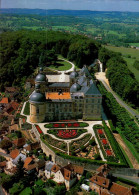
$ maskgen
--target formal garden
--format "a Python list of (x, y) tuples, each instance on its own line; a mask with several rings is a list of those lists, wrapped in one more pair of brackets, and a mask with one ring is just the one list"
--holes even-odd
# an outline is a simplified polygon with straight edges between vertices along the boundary
[[(45, 129), (47, 126), (47, 132), (45, 135), (39, 125), (35, 125), (38, 132), (43, 142), (50, 148), (58, 155), (62, 156), (62, 158), (64, 154), (66, 156), (63, 158), (74, 158), (74, 160), (80, 159), (81, 161), (85, 160), (90, 163), (93, 162), (100, 162), (100, 163), (104, 162), (102, 159), (102, 155), (100, 155), (100, 149), (102, 153), (104, 158), (104, 159), (108, 161), (106, 162), (117, 166), (128, 166), (128, 164), (111, 130), (106, 124), (103, 120), (102, 125), (94, 125), (92, 129), (92, 133), (88, 132), (89, 131), (83, 127), (88, 127), (88, 123), (73, 122), (69, 122), (51, 123), (44, 125)], [(69, 143), (69, 148), (68, 146)]]

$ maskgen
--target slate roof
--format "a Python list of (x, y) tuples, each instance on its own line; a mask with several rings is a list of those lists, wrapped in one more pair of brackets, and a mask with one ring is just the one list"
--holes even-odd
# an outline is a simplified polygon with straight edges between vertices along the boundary
[(30, 97), (29, 102), (40, 103), (42, 103), (46, 101), (45, 96), (45, 95), (39, 92), (35, 92), (37, 91), (33, 92), (31, 96)]
[(89, 72), (87, 67), (85, 66), (80, 70), (79, 74), (81, 74), (85, 73), (86, 76), (91, 76)]
[(70, 87), (70, 83), (66, 82), (57, 82), (50, 84), (49, 87), (66, 87), (64, 88), (68, 87), (66, 88)]
[(50, 161), (46, 163), (45, 170), (50, 171), (51, 171), (52, 168), (54, 164), (54, 163)]
[(26, 159), (26, 155), (25, 155), (21, 153), (13, 160), (14, 165), (15, 163), (16, 165), (21, 157), (22, 162), (23, 161)]
[(101, 95), (101, 94), (97, 88), (95, 84), (92, 84), (85, 94), (86, 95)]

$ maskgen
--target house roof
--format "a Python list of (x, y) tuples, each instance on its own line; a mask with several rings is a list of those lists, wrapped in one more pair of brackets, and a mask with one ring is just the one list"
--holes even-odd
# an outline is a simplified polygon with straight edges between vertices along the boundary
[(52, 168), (54, 164), (52, 161), (48, 161), (50, 162), (46, 162), (45, 169), (45, 170), (50, 171), (51, 171)]
[(109, 187), (110, 181), (109, 179), (96, 175), (94, 176), (89, 180), (92, 182), (102, 187), (107, 188)]
[(17, 164), (20, 158), (23, 162), (26, 158), (26, 155), (25, 155), (21, 153), (13, 160), (14, 165), (15, 164)]
[(13, 160), (14, 159), (19, 155), (20, 151), (17, 149), (13, 150), (10, 152), (10, 156)]
[(110, 165), (105, 164), (103, 165), (101, 165), (96, 171), (100, 172), (104, 172), (106, 170), (110, 170), (112, 169), (108, 166)]
[(74, 173), (82, 175), (84, 171), (84, 168), (81, 166), (70, 164), (68, 164), (68, 165), (63, 168), (65, 168), (69, 170), (74, 172)]
[(8, 104), (9, 102), (7, 97), (3, 97), (1, 101), (0, 100), (0, 104)]
[(14, 110), (15, 110), (19, 107), (19, 103), (15, 102), (11, 102), (11, 105)]
[(13, 144), (16, 145), (18, 147), (22, 147), (25, 143), (25, 141), (26, 143), (25, 138), (19, 138), (15, 140), (14, 139)]
[(10, 132), (12, 130), (19, 130), (19, 128), (18, 124), (14, 124), (10, 126), (9, 127)]
[(24, 162), (24, 168), (28, 169), (28, 165), (34, 160), (30, 157), (27, 157)]
[(127, 195), (132, 195), (133, 194), (131, 190), (132, 190), (132, 188), (128, 188), (126, 187), (113, 182), (113, 184), (110, 189), (109, 191), (112, 193), (114, 193), (116, 195), (124, 195), (122, 194)]
[(4, 162), (0, 162), (0, 167), (2, 167), (6, 166), (6, 161), (2, 161)]
[(61, 169), (61, 167), (55, 164), (52, 166), (52, 167), (51, 171), (55, 173)]
[(65, 168), (64, 169), (64, 179), (70, 181), (71, 177), (71, 173), (72, 175), (71, 171)]

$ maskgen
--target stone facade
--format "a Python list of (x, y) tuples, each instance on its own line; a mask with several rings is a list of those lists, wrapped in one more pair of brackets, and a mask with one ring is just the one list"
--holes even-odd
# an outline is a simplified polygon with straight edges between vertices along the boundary
[[(40, 123), (45, 121), (68, 120), (72, 119), (95, 120), (101, 120), (101, 112), (102, 96), (98, 90), (86, 66), (85, 66), (78, 72), (75, 70), (71, 73), (69, 77), (70, 82), (68, 83), (61, 82), (57, 83), (49, 83), (47, 77), (44, 81), (44, 76), (41, 71), (37, 77), (36, 76), (35, 83), (36, 85), (40, 85), (40, 86), (39, 90), (37, 87), (37, 91), (32, 94), (29, 101), (30, 103), (30, 121), (33, 123)], [(45, 97), (45, 101), (44, 98), (42, 101), (42, 96), (44, 96)]]

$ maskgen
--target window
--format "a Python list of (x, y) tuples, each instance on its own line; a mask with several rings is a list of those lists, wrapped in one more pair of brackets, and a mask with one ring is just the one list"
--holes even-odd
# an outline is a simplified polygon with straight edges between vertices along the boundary
[(94, 103), (94, 99), (92, 99), (92, 103)]
[(39, 114), (39, 107), (36, 108), (36, 113)]
[(88, 103), (88, 99), (87, 98), (86, 103)]

